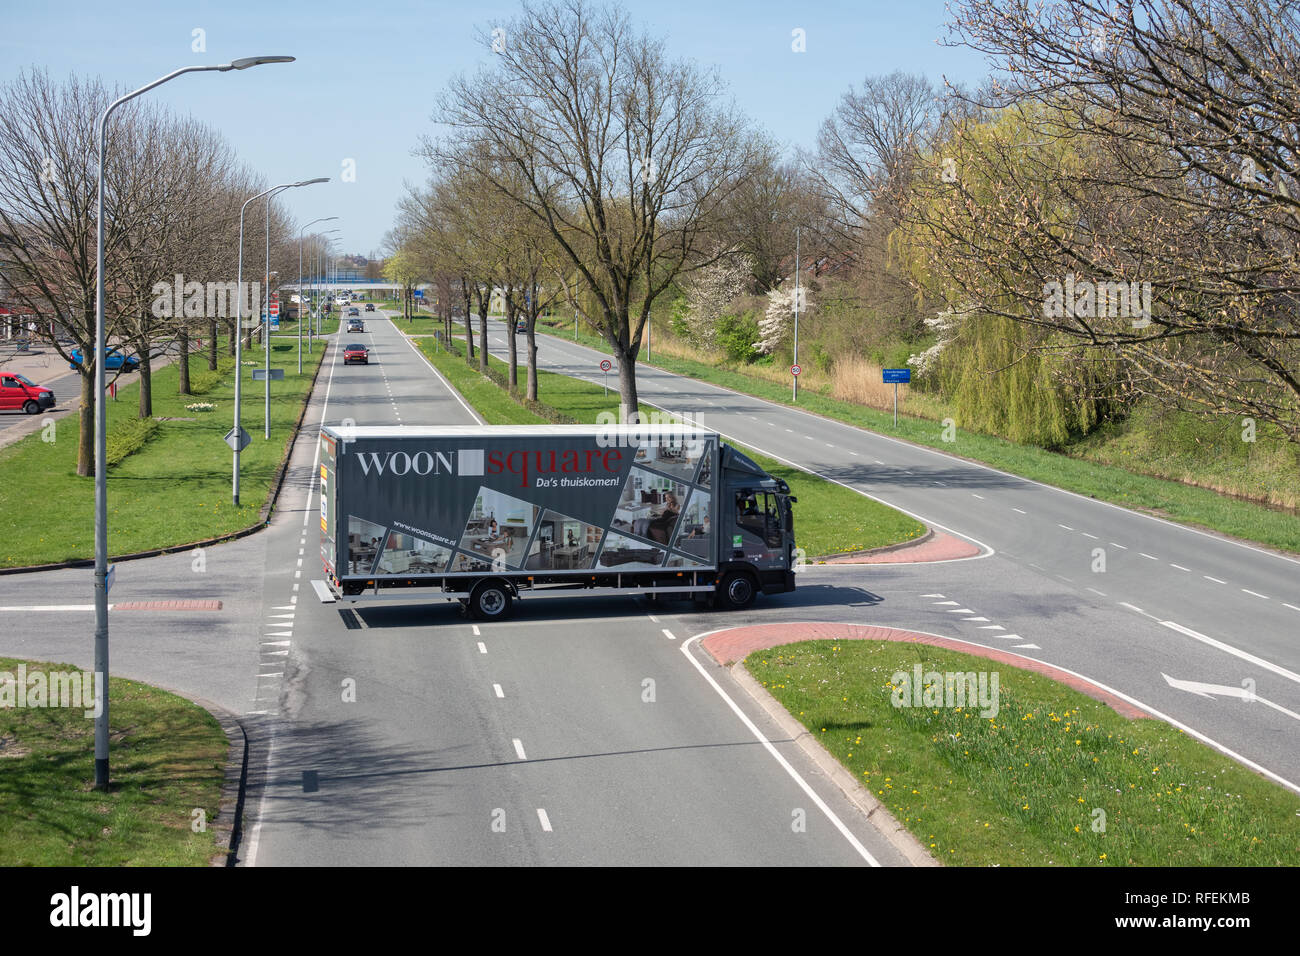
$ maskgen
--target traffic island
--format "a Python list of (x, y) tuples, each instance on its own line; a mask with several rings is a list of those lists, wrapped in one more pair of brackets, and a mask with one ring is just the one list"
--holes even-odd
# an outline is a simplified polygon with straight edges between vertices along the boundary
[(755, 697), (815, 759), (831, 761), (828, 773), (889, 834), (891, 819), (930, 855), (945, 864), (976, 866), (1294, 866), (1300, 863), (1300, 797), (1085, 678), (1009, 652), (904, 629), (809, 622), (728, 629), (702, 638), (702, 647)]

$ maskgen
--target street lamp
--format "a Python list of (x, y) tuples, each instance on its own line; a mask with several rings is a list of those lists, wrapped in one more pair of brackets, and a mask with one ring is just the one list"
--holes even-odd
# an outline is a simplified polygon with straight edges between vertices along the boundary
[(243, 303), (242, 268), (242, 261), (244, 226), (244, 214), (249, 204), (276, 191), (329, 181), (327, 177), (277, 185), (250, 198), (241, 206), (239, 240), (236, 303), (236, 375), (234, 408), (232, 502), (237, 507), (239, 503), (240, 444), (242, 443), (243, 433), (240, 421), (242, 370), (242, 307)]
[[(799, 228), (796, 227), (796, 252), (795, 285), (793, 309), (794, 313), (793, 330), (793, 358), (792, 362), (793, 368), (798, 368), (798, 326), (800, 299), (800, 288), (799, 284), (800, 274), (800, 241)], [(798, 393), (798, 375), (792, 372), (792, 401), (797, 401)]]
[[(317, 250), (318, 266), (318, 273), (321, 285), (325, 285), (328, 278), (328, 244), (334, 240), (325, 237), (340, 233), (341, 229), (330, 229), (316, 235), (323, 240)], [(316, 327), (315, 332), (317, 336), (322, 335), (321, 327), (322, 319), (321, 311), (317, 308), (315, 316)], [(325, 294), (322, 298), (324, 303), (328, 306), (330, 305), (329, 289), (325, 289)]]
[[(312, 221), (306, 224), (300, 229), (299, 242), (299, 264), (298, 293), (299, 303), (297, 328), (298, 334), (298, 374), (302, 373), (302, 337), (301, 333), (305, 301), (302, 285), (302, 239), (306, 228), (320, 222), (335, 220), (339, 217), (324, 217)], [(309, 340), (309, 352), (310, 350), (310, 338)]]
[(105, 384), (105, 317), (104, 169), (106, 157), (106, 126), (110, 115), (117, 107), (142, 94), (185, 73), (196, 72), (241, 70), (264, 64), (294, 62), (292, 56), (262, 56), (241, 58), (221, 65), (189, 66), (176, 70), (111, 102), (100, 115), (97, 122), (98, 159), (96, 213), (96, 303), (95, 326), (95, 526), (95, 668), (99, 710), (95, 727), (95, 787), (105, 791), (109, 784), (109, 723), (107, 686), (109, 670), (108, 637), (107, 499), (106, 488), (106, 409), (103, 399)]

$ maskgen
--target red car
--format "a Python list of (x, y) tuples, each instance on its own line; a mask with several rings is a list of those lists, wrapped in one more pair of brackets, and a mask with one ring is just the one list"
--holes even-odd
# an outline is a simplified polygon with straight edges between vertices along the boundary
[(0, 373), (0, 410), (21, 410), (29, 414), (34, 414), (54, 406), (55, 402), (54, 394), (49, 388), (38, 386), (23, 376), (16, 373)]
[(368, 364), (368, 350), (363, 344), (350, 344), (345, 347), (344, 357), (345, 365), (354, 362), (359, 362), (363, 364)]

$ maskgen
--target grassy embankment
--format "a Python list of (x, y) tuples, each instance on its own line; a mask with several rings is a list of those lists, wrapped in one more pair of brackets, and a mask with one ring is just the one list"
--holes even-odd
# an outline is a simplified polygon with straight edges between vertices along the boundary
[[(263, 438), (264, 406), (263, 382), (252, 383), (249, 365), (244, 368), (241, 418), (253, 441), (241, 455), (240, 507), (232, 505), (232, 452), (222, 439), (233, 426), (234, 360), (222, 355), (218, 373), (208, 372), (205, 362), (191, 362), (192, 381), (199, 394), (178, 396), (175, 364), (153, 373), (153, 408), (156, 427), (138, 424), (138, 383), (125, 387), (107, 404), (108, 446), (128, 453), (108, 469), (109, 547), (111, 556), (174, 546), (231, 533), (254, 524), (271, 491), (275, 471), (289, 442), (323, 350), (304, 356), (303, 373), (297, 374), (297, 344), (272, 339), (272, 367), (285, 369), (285, 379), (271, 383), (270, 440)], [(0, 532), (7, 544), (0, 551), (0, 567), (24, 566), (93, 557), (93, 478), (76, 476), (79, 417), (75, 413), (0, 451)], [(250, 360), (262, 367), (263, 353), (256, 346)], [(186, 409), (197, 402), (213, 405), (211, 411)]]
[[(201, 707), (175, 695), (132, 681), (112, 677), (109, 682), (112, 788), (108, 793), (94, 790), (94, 722), (82, 707), (28, 707), (0, 709), (0, 866), (206, 866), (218, 851), (212, 824), (217, 818), (229, 744), (218, 722)], [(27, 674), (75, 671), (71, 666), (1, 658), (0, 672), (15, 680), (19, 664), (26, 663)]]
[(992, 690), (989, 660), (915, 644), (851, 640), (803, 642), (754, 652), (744, 665), (939, 861), (955, 865), (1174, 866), (1300, 866), (1300, 798), (1159, 720), (1128, 720), (1099, 702), (1039, 675), (998, 664), (999, 692), (997, 715), (984, 718), (978, 706), (895, 706), (893, 677), (921, 663), (924, 673), (989, 673), (987, 688)]

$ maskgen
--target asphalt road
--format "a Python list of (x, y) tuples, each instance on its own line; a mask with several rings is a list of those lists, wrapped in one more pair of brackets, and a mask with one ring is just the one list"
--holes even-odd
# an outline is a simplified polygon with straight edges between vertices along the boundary
[[(1300, 588), (1300, 560), (1018, 478), (969, 461), (643, 365), (637, 370), (640, 401), (719, 431), (733, 440), (826, 477), (976, 542), (986, 550), (981, 557), (935, 565), (839, 568), (825, 572), (879, 594), (865, 617), (832, 600), (799, 610), (798, 617), (908, 626), (1002, 648), (1072, 669), (1132, 697), (1300, 788)], [(601, 353), (556, 336), (540, 335), (538, 353), (541, 368), (601, 383)], [(1259, 700), (1249, 702), (1223, 694), (1209, 697), (1171, 685), (1167, 679), (1240, 688), (1250, 681)], [(802, 584), (793, 600), (772, 600), (754, 612), (766, 620), (780, 617), (811, 594)], [(505, 324), (489, 322), (492, 353), (506, 357)]]

